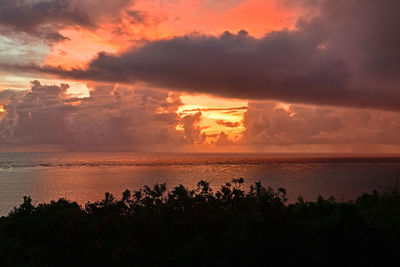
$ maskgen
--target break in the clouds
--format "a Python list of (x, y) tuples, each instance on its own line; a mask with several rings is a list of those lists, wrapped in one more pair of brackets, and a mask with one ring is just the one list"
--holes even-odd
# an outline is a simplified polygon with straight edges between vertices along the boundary
[[(270, 147), (294, 147), (300, 145), (317, 145), (322, 152), (325, 146), (343, 147), (351, 151), (362, 151), (367, 152), (378, 151), (374, 147), (385, 146), (395, 148), (400, 147), (400, 120), (397, 112), (365, 109), (324, 107), (298, 104), (285, 104), (272, 101), (250, 101), (243, 119), (244, 130), (239, 139), (235, 140), (222, 130), (210, 136), (199, 125), (203, 115), (201, 111), (179, 115), (179, 108), (184, 105), (179, 95), (158, 90), (133, 88), (124, 86), (89, 86), (93, 89), (88, 97), (76, 98), (68, 94), (69, 86), (65, 84), (59, 85), (43, 85), (35, 80), (31, 89), (26, 91), (6, 90), (0, 91), (0, 146), (3, 150), (7, 149), (12, 150), (19, 148), (38, 150), (55, 149), (89, 151), (179, 151), (196, 148), (212, 149), (236, 146), (238, 151), (271, 151)], [(215, 122), (229, 129), (238, 127), (239, 123), (221, 120)], [(342, 151), (338, 149), (329, 151)]]
[(130, 83), (143, 82), (153, 86), (183, 91), (208, 93), (221, 96), (254, 99), (272, 99), (290, 102), (395, 110), (400, 110), (400, 55), (400, 27), (398, 27), (398, 13), (400, 2), (396, 0), (322, 0), (318, 1), (286, 1), (288, 5), (303, 3), (301, 7), (308, 16), (299, 19), (295, 30), (285, 30), (272, 32), (260, 39), (254, 38), (244, 31), (234, 34), (227, 32), (217, 37), (200, 34), (196, 34), (149, 42), (141, 47), (132, 49), (121, 54), (113, 54), (101, 53), (89, 63), (87, 69), (78, 69), (66, 70), (61, 67), (13, 66), (18, 69), (41, 71), (68, 78)]
[(141, 23), (145, 20), (142, 13), (138, 11), (129, 9), (133, 5), (133, 0), (115, 0), (111, 1), (95, 0), (0, 0), (0, 30), (2, 34), (9, 35), (21, 33), (47, 40), (54, 41), (60, 41), (66, 39), (59, 31), (66, 27), (73, 27), (96, 28), (99, 23), (118, 21), (123, 16), (131, 18), (131, 23)]

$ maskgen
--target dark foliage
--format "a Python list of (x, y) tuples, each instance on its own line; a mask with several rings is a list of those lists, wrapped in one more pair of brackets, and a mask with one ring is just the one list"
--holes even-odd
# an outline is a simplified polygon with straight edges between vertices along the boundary
[(399, 192), (365, 194), (354, 201), (346, 203), (320, 197), (314, 202), (305, 202), (301, 197), (295, 204), (287, 204), (285, 189), (274, 190), (255, 183), (248, 192), (242, 191), (243, 179), (239, 178), (227, 184), (214, 194), (208, 182), (200, 181), (196, 190), (190, 190), (181, 185), (168, 192), (165, 184), (157, 184), (152, 188), (147, 186), (136, 192), (125, 191), (119, 201), (107, 192), (103, 201), (87, 203), (83, 209), (77, 203), (62, 199), (45, 204), (32, 205), (31, 198), (25, 197), (22, 205), (7, 216), (0, 218), (0, 266), (52, 266), (101, 265), (157, 266), (161, 265), (190, 266), (238, 265), (271, 266), (304, 265), (311, 266), (379, 266), (397, 265), (400, 245), (400, 196)]

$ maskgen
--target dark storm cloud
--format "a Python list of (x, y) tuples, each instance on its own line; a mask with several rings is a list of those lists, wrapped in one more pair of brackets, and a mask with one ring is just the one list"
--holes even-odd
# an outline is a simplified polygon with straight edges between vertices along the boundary
[(92, 23), (87, 13), (83, 10), (77, 7), (71, 7), (71, 1), (67, 0), (38, 1), (16, 0), (0, 0), (0, 24), (15, 28), (15, 29), (28, 31), (29, 30), (35, 29), (41, 25), (48, 23), (56, 23), (84, 25), (89, 25)]
[(131, 83), (144, 82), (154, 86), (186, 91), (208, 93), (221, 96), (254, 99), (273, 99), (282, 101), (340, 106), (363, 107), (400, 111), (400, 27), (398, 27), (398, 12), (400, 8), (400, 0), (321, 0), (319, 1), (286, 1), (301, 4), (306, 14), (314, 14), (298, 20), (296, 30), (290, 31), (286, 30), (273, 32), (260, 39), (253, 38), (244, 31), (234, 34), (227, 32), (218, 37), (207, 36), (198, 34), (151, 42), (143, 46), (119, 55), (100, 53), (88, 66), (86, 70), (77, 69), (69, 71), (62, 68), (32, 66), (24, 68), (31, 71), (35, 70), (69, 78)]
[[(52, 41), (58, 41), (66, 39), (58, 32), (63, 28), (69, 26), (79, 26), (88, 28), (92, 28), (96, 27), (98, 23), (105, 19), (118, 20), (122, 10), (132, 4), (132, 0), (117, 0), (113, 1), (93, 0), (20, 0), (0, 0), (0, 34), (9, 35), (17, 33), (23, 33), (37, 37), (41, 39), (46, 39)], [(127, 10), (129, 16), (132, 17), (132, 23), (141, 23), (146, 19), (139, 11)]]
[(73, 7), (70, 0), (37, 1), (17, 0), (0, 0), (0, 25), (9, 31), (24, 32), (34, 34), (42, 38), (56, 40), (64, 39), (57, 31), (46, 26), (52, 24), (56, 29), (60, 27), (60, 25), (80, 25), (85, 26), (94, 25), (86, 11), (78, 7)]

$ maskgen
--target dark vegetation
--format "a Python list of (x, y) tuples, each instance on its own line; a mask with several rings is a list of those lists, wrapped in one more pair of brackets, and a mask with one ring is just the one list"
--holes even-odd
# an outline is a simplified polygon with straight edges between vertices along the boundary
[(256, 183), (246, 192), (242, 190), (243, 178), (228, 183), (215, 194), (206, 181), (199, 181), (197, 190), (189, 190), (181, 185), (168, 192), (165, 184), (157, 184), (153, 188), (147, 187), (135, 192), (125, 191), (119, 201), (107, 192), (104, 200), (80, 207), (77, 203), (62, 199), (46, 204), (32, 205), (30, 197), (25, 197), (22, 205), (0, 219), (0, 266), (57, 266), (98, 265), (157, 266), (161, 265), (190, 266), (225, 266), (229, 265), (280, 266), (294, 265), (319, 266), (386, 266), (399, 264), (400, 232), (400, 196), (399, 192), (364, 194), (356, 200), (346, 203), (320, 197), (314, 202), (306, 202), (300, 198), (293, 204), (287, 204), (285, 189), (272, 190)]

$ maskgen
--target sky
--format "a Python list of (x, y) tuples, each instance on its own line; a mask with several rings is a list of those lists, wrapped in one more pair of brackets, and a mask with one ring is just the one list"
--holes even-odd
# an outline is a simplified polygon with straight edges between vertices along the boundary
[(398, 153), (400, 149), (400, 29), (398, 25), (399, 0), (111, 0), (0, 0), (0, 150), (5, 151), (142, 151), (328, 153)]

